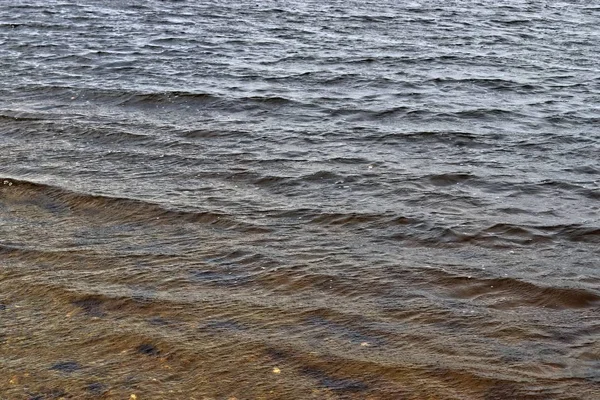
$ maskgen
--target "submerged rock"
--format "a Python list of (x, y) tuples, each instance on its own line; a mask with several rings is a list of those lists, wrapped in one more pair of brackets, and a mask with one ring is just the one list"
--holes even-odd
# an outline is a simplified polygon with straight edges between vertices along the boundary
[(59, 362), (52, 365), (50, 369), (66, 373), (71, 373), (81, 369), (81, 365), (76, 362), (72, 361), (67, 361), (63, 362)]
[(136, 349), (138, 353), (150, 356), (157, 356), (160, 354), (160, 350), (159, 350), (154, 346), (150, 344), (147, 343), (139, 345)]

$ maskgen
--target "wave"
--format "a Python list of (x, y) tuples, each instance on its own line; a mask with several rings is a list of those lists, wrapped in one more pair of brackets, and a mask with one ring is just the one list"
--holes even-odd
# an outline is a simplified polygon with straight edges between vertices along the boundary
[(450, 85), (459, 87), (464, 86), (474, 86), (486, 89), (513, 91), (524, 93), (528, 93), (545, 90), (543, 86), (530, 83), (507, 79), (493, 78), (461, 78), (439, 77), (428, 80), (427, 82), (439, 85)]
[(474, 301), (489, 302), (491, 308), (497, 308), (501, 309), (522, 307), (526, 306), (559, 309), (594, 308), (600, 304), (600, 293), (588, 289), (544, 286), (512, 278), (482, 278), (451, 276), (447, 276), (434, 283), (443, 285), (454, 297), (462, 299), (469, 299)]
[(183, 112), (187, 109), (193, 110), (211, 108), (219, 108), (232, 111), (259, 108), (277, 108), (286, 106), (305, 107), (311, 105), (287, 97), (272, 95), (225, 96), (207, 92), (177, 91), (143, 92), (145, 91), (68, 86), (44, 85), (46, 86), (32, 85), (14, 89), (23, 95), (33, 99), (57, 101), (70, 105), (83, 103), (87, 104), (91, 103), (95, 105), (145, 110), (149, 108), (158, 108), (162, 110), (175, 108)]
[(439, 221), (414, 215), (399, 215), (392, 213), (325, 212), (320, 209), (302, 209), (281, 211), (273, 210), (265, 214), (273, 218), (293, 218), (300, 219), (305, 223), (334, 227), (342, 227), (348, 230), (356, 230), (361, 231), (367, 229), (380, 238), (395, 241), (401, 241), (408, 244), (430, 247), (442, 247), (464, 245), (472, 245), (501, 248), (520, 246), (546, 245), (553, 242), (565, 241), (595, 243), (600, 243), (600, 228), (581, 224), (536, 225), (499, 223), (477, 228), (469, 228), (458, 226), (449, 226)]
[(236, 221), (233, 216), (211, 211), (190, 211), (167, 209), (160, 205), (141, 200), (80, 193), (72, 191), (56, 186), (9, 178), (0, 178), (0, 193), (4, 202), (22, 203), (23, 202), (36, 204), (54, 214), (91, 214), (96, 216), (100, 214), (104, 221), (112, 221), (143, 222), (150, 225), (158, 225), (168, 223), (191, 223), (209, 225), (226, 229), (233, 229), (250, 232), (270, 232), (268, 228), (254, 225), (244, 222)]

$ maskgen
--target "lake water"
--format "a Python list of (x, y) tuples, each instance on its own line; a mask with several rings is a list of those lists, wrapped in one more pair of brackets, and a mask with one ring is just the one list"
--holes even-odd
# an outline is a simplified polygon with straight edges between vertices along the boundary
[(0, 12), (0, 399), (483, 399), (600, 399), (600, 5), (592, 1), (305, 1), (3, 1)]

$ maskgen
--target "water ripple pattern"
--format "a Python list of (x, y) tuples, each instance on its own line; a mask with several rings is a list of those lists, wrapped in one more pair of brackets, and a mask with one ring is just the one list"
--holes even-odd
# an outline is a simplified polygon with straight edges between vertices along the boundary
[(600, 7), (592, 1), (324, 1), (39, 1), (16, 0), (0, 5), (0, 399), (102, 398), (119, 399), (600, 399)]

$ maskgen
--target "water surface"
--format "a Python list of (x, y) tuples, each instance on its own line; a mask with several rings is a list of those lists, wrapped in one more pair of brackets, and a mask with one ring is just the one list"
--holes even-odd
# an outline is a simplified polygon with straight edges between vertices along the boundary
[(600, 8), (589, 2), (572, 1), (436, 1), (225, 2), (141, 1), (15, 1), (0, 7), (0, 399), (106, 398), (172, 399), (589, 399), (600, 398), (600, 130)]

